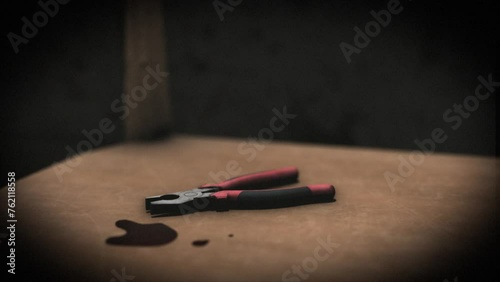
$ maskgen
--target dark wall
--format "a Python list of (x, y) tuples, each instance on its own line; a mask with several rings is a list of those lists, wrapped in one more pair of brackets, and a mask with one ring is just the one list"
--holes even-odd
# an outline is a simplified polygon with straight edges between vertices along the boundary
[(286, 105), (290, 112), (297, 116), (284, 131), (274, 135), (278, 139), (391, 148), (415, 149), (414, 140), (429, 138), (433, 129), (442, 126), (449, 138), (437, 147), (437, 151), (479, 154), (495, 154), (495, 96), (481, 102), (476, 111), (454, 131), (442, 116), (445, 111), (474, 93), (478, 75), (487, 76), (490, 72), (499, 81), (497, 53), (499, 45), (495, 34), (499, 34), (498, 18), (492, 3), (484, 2), (444, 4), (401, 0), (401, 13), (392, 16), (390, 23), (358, 54), (351, 55), (352, 63), (348, 63), (339, 46), (342, 41), (353, 45), (356, 25), (362, 29), (373, 19), (369, 11), (387, 9), (387, 1), (243, 1), (225, 14), (222, 22), (210, 0), (201, 3), (190, 1), (169, 1), (166, 8), (167, 19), (168, 53), (171, 74), (173, 103), (177, 129), (183, 132), (245, 137), (257, 135), (260, 129), (267, 127), (274, 107), (281, 108)]
[[(225, 14), (222, 22), (211, 1), (165, 1), (169, 77), (176, 130), (180, 132), (244, 137), (256, 136), (261, 129), (269, 126), (273, 107), (280, 109), (286, 106), (289, 112), (297, 115), (283, 131), (275, 134), (275, 139), (390, 148), (416, 149), (413, 140), (429, 138), (434, 127), (442, 127), (448, 135), (447, 141), (437, 146), (437, 151), (491, 155), (495, 153), (495, 95), (481, 102), (477, 110), (455, 131), (441, 117), (446, 110), (474, 93), (478, 75), (486, 76), (492, 72), (494, 80), (500, 80), (497, 56), (499, 27), (493, 1), (451, 5), (418, 1), (400, 1), (403, 8), (359, 54), (353, 54), (348, 64), (339, 46), (342, 41), (353, 45), (354, 27), (363, 27), (373, 19), (369, 11), (386, 9), (388, 1), (244, 1)], [(21, 17), (31, 18), (40, 8), (36, 1), (16, 1), (3, 11), (3, 62), (1, 72), (4, 98), (0, 104), (2, 149), (1, 154), (2, 173), (13, 170), (22, 176), (62, 159), (68, 154), (66, 146), (74, 148), (84, 137), (81, 131), (96, 128), (101, 118), (108, 117), (116, 122), (117, 130), (104, 136), (102, 146), (123, 140), (123, 129), (116, 114), (111, 111), (110, 104), (122, 94), (123, 68), (123, 1), (98, 2), (72, 1), (60, 8), (27, 44), (21, 44), (16, 55), (7, 36), (10, 31), (20, 35), (23, 24)]]
[(115, 121), (115, 130), (103, 136), (103, 140), (96, 147), (112, 143), (123, 139), (123, 128), (116, 114), (111, 111), (110, 103), (121, 95), (123, 75), (123, 5), (118, 1), (114, 3), (91, 3), (83, 1), (71, 1), (64, 5), (58, 5), (58, 11), (25, 43), (19, 45), (17, 54), (8, 39), (10, 31), (22, 37), (23, 16), (32, 22), (33, 15), (43, 9), (36, 1), (14, 1), (2, 10), (2, 51), (3, 59), (1, 72), (3, 98), (0, 104), (1, 126), (1, 175), (6, 175), (7, 171), (14, 171), (19, 177), (35, 171), (65, 158), (69, 153), (67, 146), (76, 151), (79, 142), (87, 139), (81, 132), (98, 128), (100, 120), (107, 117)]

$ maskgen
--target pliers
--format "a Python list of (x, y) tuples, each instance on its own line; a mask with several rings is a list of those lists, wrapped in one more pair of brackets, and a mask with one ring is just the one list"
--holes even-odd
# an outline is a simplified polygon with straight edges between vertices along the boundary
[(298, 182), (298, 169), (295, 167), (286, 167), (284, 168), (261, 172), (240, 176), (215, 184), (206, 184), (194, 189), (185, 191), (149, 197), (145, 198), (145, 209), (153, 216), (178, 215), (207, 210), (248, 209), (277, 208), (319, 202), (330, 202), (334, 200), (335, 192), (335, 188), (329, 184), (318, 184), (295, 188), (264, 190), (254, 190), (257, 189), (266, 189), (272, 187)]

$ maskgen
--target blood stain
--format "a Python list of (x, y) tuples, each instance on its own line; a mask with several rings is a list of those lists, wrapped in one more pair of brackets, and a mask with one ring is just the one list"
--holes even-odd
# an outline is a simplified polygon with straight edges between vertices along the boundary
[(204, 246), (208, 244), (209, 240), (196, 240), (192, 242), (193, 246), (200, 247)]
[(161, 223), (147, 224), (142, 224), (127, 220), (118, 220), (115, 224), (116, 226), (125, 230), (127, 234), (117, 237), (111, 237), (106, 240), (106, 244), (128, 246), (152, 246), (168, 244), (177, 238), (177, 232), (173, 229)]

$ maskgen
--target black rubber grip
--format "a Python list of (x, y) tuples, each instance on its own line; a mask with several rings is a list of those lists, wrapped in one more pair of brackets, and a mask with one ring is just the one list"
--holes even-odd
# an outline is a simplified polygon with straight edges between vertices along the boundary
[(310, 203), (333, 201), (333, 193), (330, 195), (313, 195), (312, 191), (307, 187), (297, 187), (299, 188), (284, 189), (261, 191), (244, 191), (239, 194), (234, 204), (238, 205), (234, 208), (252, 209), (269, 208), (275, 208), (305, 204)]

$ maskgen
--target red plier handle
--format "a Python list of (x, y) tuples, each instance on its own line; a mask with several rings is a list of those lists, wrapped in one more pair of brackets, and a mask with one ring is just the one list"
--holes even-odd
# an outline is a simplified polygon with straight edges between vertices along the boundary
[[(298, 169), (295, 167), (287, 167), (278, 169), (245, 175), (234, 178), (215, 184), (206, 184), (194, 189), (184, 191), (149, 197), (146, 198), (145, 203), (146, 208), (152, 215), (176, 213), (181, 209), (199, 210), (204, 209), (218, 208), (222, 206), (229, 206), (232, 208), (271, 208), (319, 202), (333, 201), (335, 194), (335, 188), (329, 184), (319, 184), (293, 188), (281, 189), (257, 190), (297, 182), (298, 178)], [(198, 204), (201, 199), (208, 205), (202, 205)]]
[(240, 176), (221, 182), (217, 184), (206, 184), (201, 186), (200, 188), (217, 187), (221, 190), (230, 190), (263, 189), (275, 186), (283, 185), (297, 182), (299, 173), (296, 167), (291, 166), (287, 167), (266, 171), (259, 172)]
[(335, 188), (329, 184), (319, 184), (293, 188), (283, 189), (261, 190), (253, 190), (297, 182), (299, 173), (296, 167), (292, 166), (273, 170), (254, 173), (233, 178), (217, 184), (205, 184), (199, 188), (217, 187), (221, 190), (210, 195), (218, 200), (225, 200), (246, 206), (261, 206), (265, 207), (275, 205), (279, 203), (294, 203), (315, 200), (319, 201), (324, 200), (332, 200), (335, 194)]

